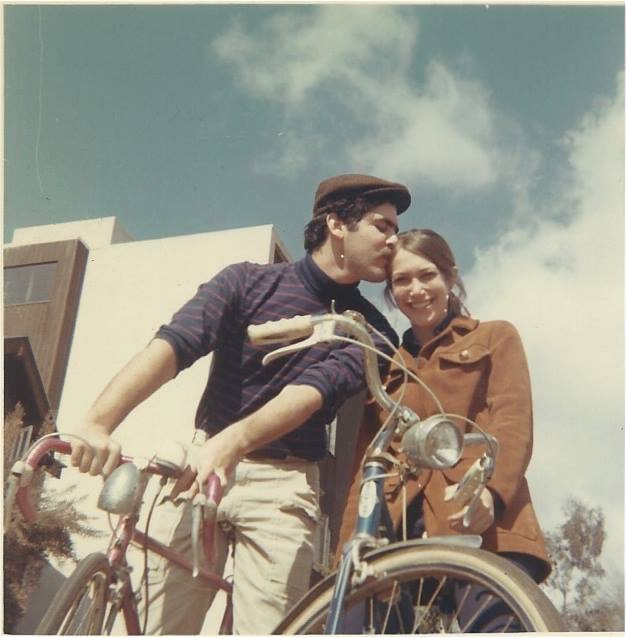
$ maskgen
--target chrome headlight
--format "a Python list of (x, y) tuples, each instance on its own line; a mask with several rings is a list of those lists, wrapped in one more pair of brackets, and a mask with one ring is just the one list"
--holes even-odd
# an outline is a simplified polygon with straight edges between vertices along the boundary
[(140, 470), (132, 463), (126, 463), (117, 467), (109, 476), (104, 483), (100, 493), (97, 505), (101, 509), (110, 513), (122, 515), (127, 515), (132, 513), (141, 498), (140, 476), (141, 474)]
[(401, 446), (408, 459), (419, 466), (437, 469), (443, 469), (451, 467), (456, 464), (460, 457), (463, 449), (463, 436), (456, 424), (449, 419), (441, 415), (435, 415), (411, 426), (403, 436)]

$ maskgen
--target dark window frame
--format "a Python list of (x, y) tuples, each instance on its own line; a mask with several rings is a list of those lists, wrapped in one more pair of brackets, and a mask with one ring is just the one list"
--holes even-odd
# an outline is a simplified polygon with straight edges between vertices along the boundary
[[(4, 280), (3, 292), (4, 296), (4, 305), (9, 306), (25, 305), (50, 302), (53, 295), (55, 280), (58, 268), (58, 260), (8, 266), (3, 269)], [(14, 280), (19, 289), (9, 294), (7, 290), (7, 284), (10, 284), (9, 272), (16, 272), (29, 273), (24, 281)]]

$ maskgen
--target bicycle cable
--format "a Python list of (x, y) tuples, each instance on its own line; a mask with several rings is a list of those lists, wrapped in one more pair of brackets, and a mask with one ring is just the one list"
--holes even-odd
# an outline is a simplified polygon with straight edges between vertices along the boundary
[[(142, 551), (144, 562), (144, 567), (139, 586), (143, 583), (145, 600), (144, 605), (144, 614), (142, 634), (145, 634), (148, 622), (149, 606), (149, 589), (148, 566), (148, 548), (146, 543), (142, 547)], [(145, 532), (144, 533), (147, 538), (149, 534), (149, 529), (153, 513), (156, 507), (156, 504), (160, 496), (167, 481), (166, 477), (161, 477), (159, 483), (159, 487), (151, 503), (146, 520)]]
[[(435, 403), (440, 413), (444, 414), (443, 406), (435, 394), (425, 382), (415, 375), (405, 364), (382, 352), (376, 348), (363, 343), (356, 339), (337, 335), (332, 338), (334, 339), (349, 342), (371, 351), (392, 363), (405, 375), (405, 380), (407, 375), (417, 382), (428, 393)], [(394, 347), (395, 353), (399, 355), (399, 349)], [(406, 380), (402, 383), (406, 384)]]
[[(403, 388), (401, 397), (398, 401), (394, 401), (396, 407), (401, 403), (406, 387), (406, 378), (407, 376), (418, 383), (430, 396), (436, 404), (440, 415), (465, 421), (478, 430), (485, 438), (491, 452), (495, 455), (494, 446), (486, 431), (473, 420), (468, 417), (453, 413), (449, 413), (444, 410), (443, 406), (431, 388), (402, 362), (397, 360), (376, 348), (363, 343), (355, 339), (336, 335), (334, 339), (355, 344), (361, 347), (372, 351), (379, 356), (394, 364), (404, 375)], [(392, 346), (396, 354), (400, 353), (398, 349), (387, 339), (388, 343)], [(378, 330), (372, 329), (378, 334)], [(381, 337), (386, 338), (381, 333)]]

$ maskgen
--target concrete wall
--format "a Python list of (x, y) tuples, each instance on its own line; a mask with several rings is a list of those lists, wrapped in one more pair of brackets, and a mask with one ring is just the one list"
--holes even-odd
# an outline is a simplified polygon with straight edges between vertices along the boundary
[[(168, 322), (175, 311), (195, 293), (199, 284), (209, 279), (226, 265), (245, 260), (266, 264), (271, 254), (272, 226), (253, 228), (112, 245), (90, 250), (73, 340), (64, 390), (57, 421), (60, 430), (73, 429), (106, 383), (132, 356), (149, 342), (160, 325)], [(171, 383), (165, 386), (127, 418), (115, 433), (130, 454), (150, 454), (153, 446), (167, 437), (191, 432), (196, 406), (206, 380), (210, 360), (209, 356), (182, 373)]]
[(102, 248), (115, 243), (128, 242), (133, 240), (132, 236), (125, 230), (115, 217), (100, 218), (76, 221), (47, 225), (19, 228), (14, 230), (11, 246), (41, 243), (69, 239), (80, 239), (91, 248)]

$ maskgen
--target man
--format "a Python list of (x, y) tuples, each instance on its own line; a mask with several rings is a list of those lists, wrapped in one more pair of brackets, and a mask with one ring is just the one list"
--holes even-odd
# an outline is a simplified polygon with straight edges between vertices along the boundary
[[(257, 265), (246, 262), (229, 266), (198, 289), (197, 294), (175, 314), (170, 324), (160, 328), (152, 342), (113, 379), (86, 415), (80, 433), (91, 445), (73, 444), (72, 464), (91, 474), (108, 473), (117, 465), (121, 447), (109, 435), (135, 406), (203, 355), (213, 352), (212, 370), (196, 414), (196, 447), (190, 480), (178, 487), (190, 498), (214, 471), (225, 488), (217, 519), (234, 534), (234, 632), (244, 634), (268, 634), (308, 587), (313, 558), (313, 536), (319, 515), (317, 463), (326, 451), (325, 425), (333, 419), (342, 402), (365, 387), (362, 352), (356, 345), (318, 345), (262, 367), (261, 360), (271, 347), (252, 345), (245, 336), (248, 325), (299, 315), (328, 312), (333, 304), (338, 313), (349, 308), (363, 313), (368, 321), (397, 343), (397, 337), (383, 316), (358, 293), (358, 281), (384, 281), (388, 259), (396, 239), (398, 215), (408, 208), (411, 196), (405, 186), (366, 175), (340, 175), (321, 182), (315, 195), (313, 217), (305, 231), (306, 258), (292, 264)], [(214, 592), (164, 560), (151, 576), (148, 634), (194, 634), (200, 631)], [(190, 551), (190, 504), (177, 498), (162, 505), (156, 513), (158, 537), (180, 550)], [(226, 531), (218, 531), (213, 570), (223, 569), (227, 554)]]

